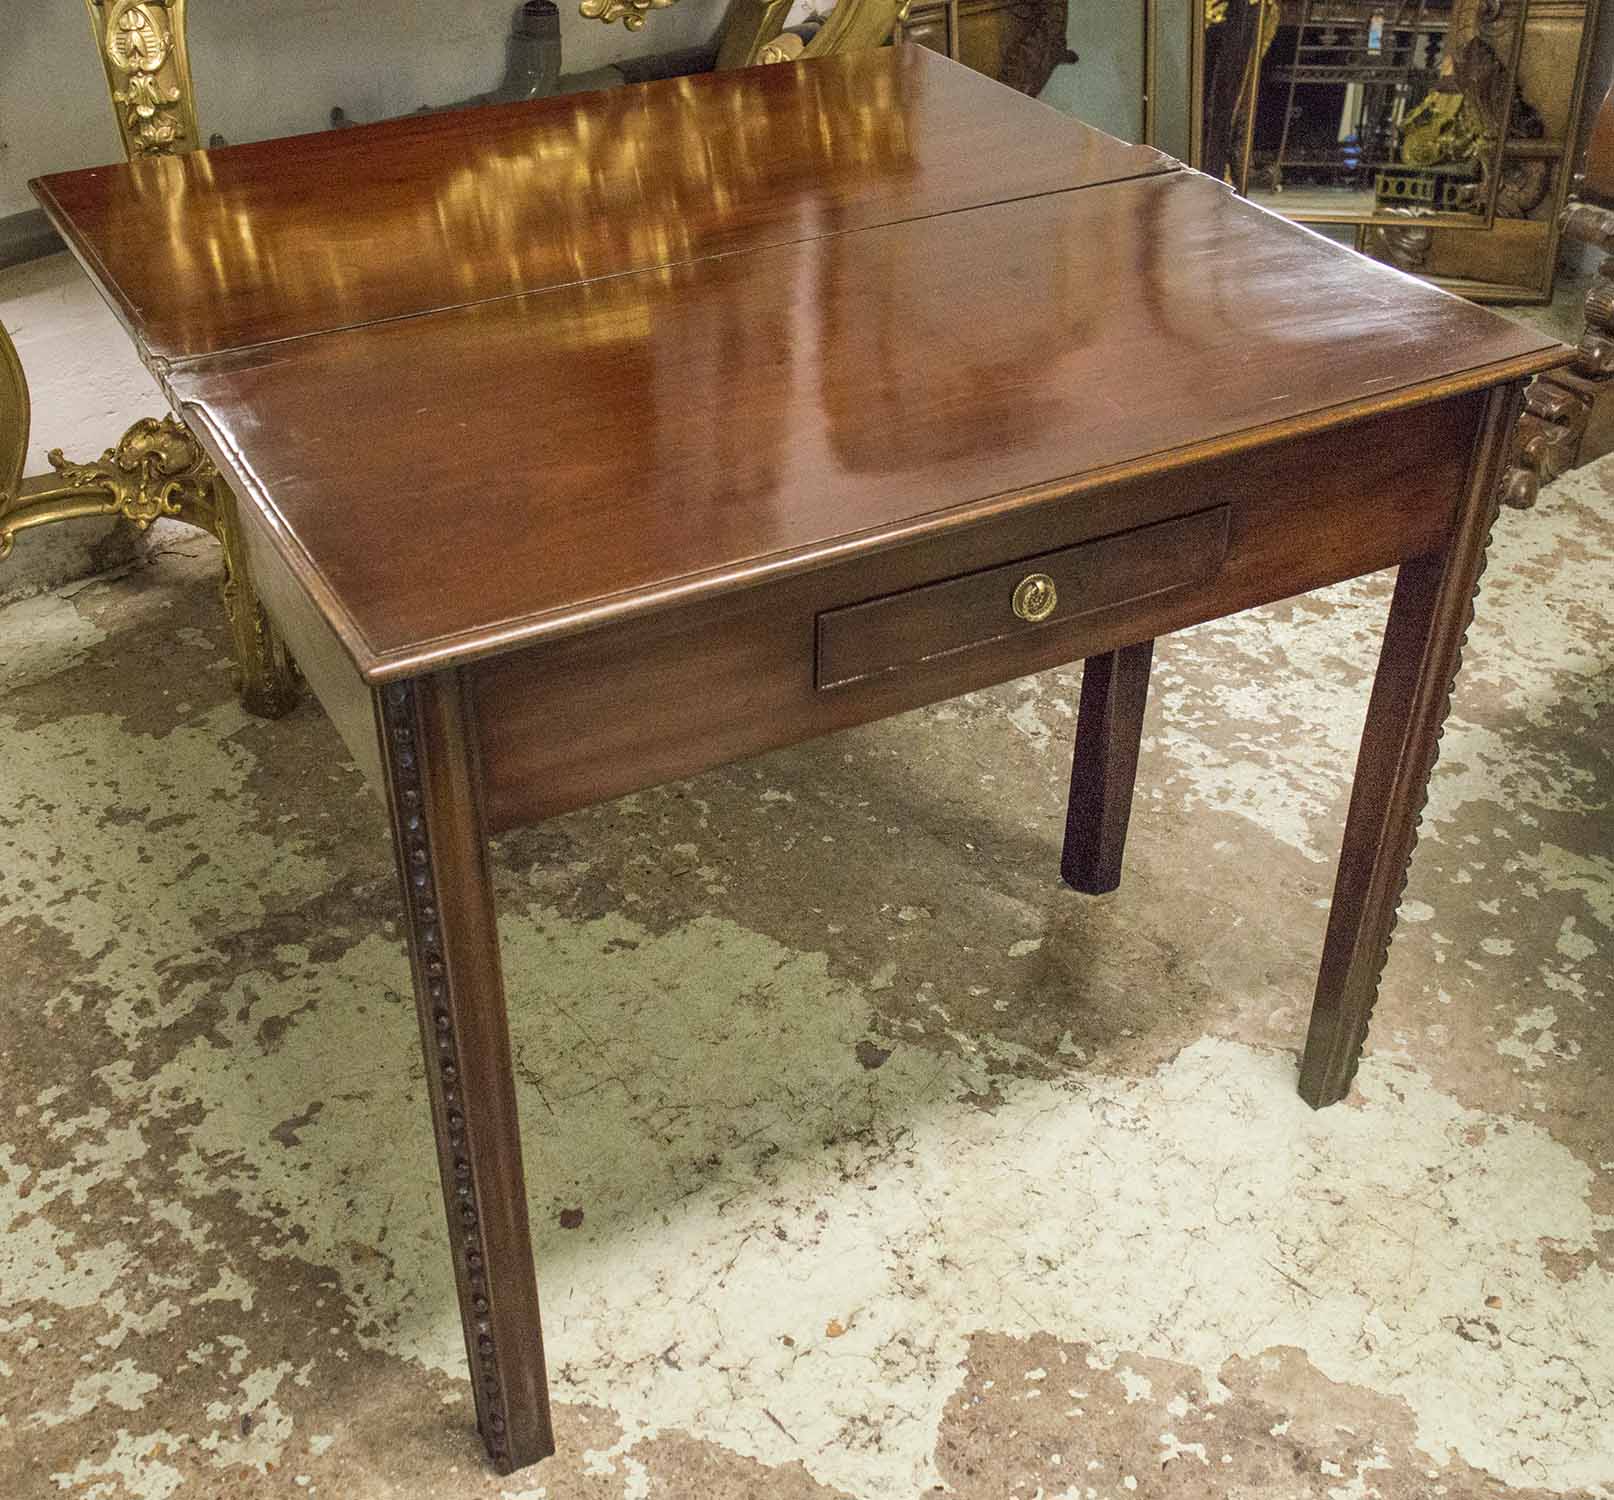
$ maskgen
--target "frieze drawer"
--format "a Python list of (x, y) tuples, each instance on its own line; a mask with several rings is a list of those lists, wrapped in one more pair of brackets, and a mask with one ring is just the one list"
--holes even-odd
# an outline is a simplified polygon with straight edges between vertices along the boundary
[(1229, 506), (1221, 505), (1172, 520), (1114, 534), (959, 577), (821, 613), (817, 619), (816, 685), (821, 691), (835, 688), (1026, 632), (1048, 630), (1081, 617), (1213, 577), (1220, 570), (1228, 545)]

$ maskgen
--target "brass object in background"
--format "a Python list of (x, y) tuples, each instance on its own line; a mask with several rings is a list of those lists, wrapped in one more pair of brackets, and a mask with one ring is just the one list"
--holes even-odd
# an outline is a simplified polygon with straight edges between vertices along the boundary
[[(1265, 19), (1253, 77), (1238, 100), (1242, 142), (1232, 175), (1240, 190), (1290, 218), (1313, 223), (1384, 223), (1408, 202), (1428, 197), (1417, 211), (1434, 221), (1467, 228), (1492, 223), (1507, 174), (1502, 152), (1504, 123), (1512, 113), (1516, 134), (1530, 111), (1518, 97), (1523, 31), (1532, 0), (1264, 0), (1273, 33), (1268, 38)], [(1441, 161), (1419, 165), (1406, 155), (1404, 127), (1413, 116), (1415, 149), (1429, 147), (1420, 111), (1442, 95), (1454, 96), (1462, 127), (1447, 132)]]
[(806, 46), (804, 39), (795, 33), (784, 32), (775, 41), (763, 47), (757, 59), (758, 64), (769, 65), (794, 61), (800, 58)]
[[(783, 29), (794, 0), (733, 0), (718, 32), (707, 45), (663, 54), (640, 54), (578, 73), (563, 72), (559, 12), (554, 0), (524, 0), (513, 21), (507, 44), (505, 74), (497, 88), (448, 103), (425, 106), (413, 113), (424, 114), (569, 95), (723, 69), (792, 61), (884, 46), (907, 7), (903, 0), (844, 0), (827, 13), (813, 13), (789, 30)], [(629, 30), (639, 31), (649, 10), (673, 5), (677, 0), (582, 0), (581, 14), (607, 22), (623, 19)], [(330, 112), (331, 128), (344, 128), (355, 123), (339, 105)], [(226, 144), (219, 136), (213, 136), (211, 146)]]
[(1045, 573), (1035, 573), (1028, 576), (1019, 583), (1014, 591), (1012, 603), (1015, 615), (1022, 620), (1032, 624), (1044, 622), (1054, 613), (1058, 603), (1057, 589), (1054, 580)]
[[(841, 52), (881, 46), (890, 40), (902, 0), (839, 0), (796, 55), (804, 59)], [(748, 66), (764, 61), (763, 52), (780, 42), (793, 0), (731, 0), (720, 29), (715, 71)]]
[(580, 0), (579, 13), (587, 19), (596, 19), (606, 24), (621, 20), (628, 31), (637, 31), (643, 29), (646, 23), (646, 15), (650, 10), (671, 7), (677, 0)]
[(1522, 47), (1523, 29), (1510, 30), (1504, 10), (1488, 15), (1479, 0), (1457, 0), (1444, 41), (1441, 84), (1430, 89), (1416, 106), (1402, 116), (1396, 129), (1396, 160), (1379, 171), (1376, 187), (1378, 208), (1413, 202), (1420, 214), (1445, 211), (1475, 212), (1483, 202), (1488, 224), (1497, 216), (1523, 219), (1547, 193), (1547, 162), (1539, 157), (1522, 158), (1502, 152), (1505, 140), (1538, 141), (1545, 132), (1542, 119), (1519, 88), (1516, 62), (1510, 72), (1501, 50), (1517, 54)]
[(200, 144), (186, 41), (185, 0), (85, 0), (127, 154), (132, 158), (189, 150)]
[[(1512, 0), (1503, 8), (1481, 0), (1453, 0), (1443, 6), (1456, 47), (1447, 84), (1461, 92), (1463, 120), (1454, 113), (1444, 123), (1434, 107), (1416, 119), (1411, 109), (1402, 118), (1401, 157), (1410, 178), (1420, 156), (1440, 157), (1425, 167), (1447, 166), (1456, 134), (1489, 135), (1492, 148), (1477, 184), (1484, 214), (1430, 213), (1405, 197), (1378, 207), (1371, 223), (1356, 223), (1355, 248), (1478, 301), (1544, 302), (1551, 299), (1563, 213), (1570, 193), (1579, 123), (1601, 0)], [(1189, 48), (1188, 91), (1199, 138), (1190, 163), (1220, 177), (1230, 167), (1237, 178), (1243, 141), (1254, 125), (1249, 103), (1266, 47), (1268, 68), (1282, 63), (1287, 43), (1272, 47), (1258, 18), (1270, 9), (1272, 25), (1295, 25), (1309, 8), (1301, 0), (1194, 0), (1194, 24), (1161, 32), (1158, 45)], [(1352, 217), (1297, 210), (1292, 193), (1268, 197), (1268, 206), (1297, 218), (1329, 223)], [(1463, 186), (1442, 182), (1432, 197), (1449, 203)], [(1497, 22), (1523, 13), (1522, 29)], [(1392, 20), (1397, 6), (1379, 8)]]
[[(794, 0), (731, 0), (718, 34), (717, 70), (815, 57), (835, 52), (882, 45), (890, 39), (902, 0), (840, 0), (824, 16), (816, 17), (816, 30), (804, 31), (798, 43), (784, 40), (785, 26)], [(620, 20), (630, 32), (644, 29), (649, 11), (671, 7), (678, 0), (580, 0), (579, 14), (606, 24)]]

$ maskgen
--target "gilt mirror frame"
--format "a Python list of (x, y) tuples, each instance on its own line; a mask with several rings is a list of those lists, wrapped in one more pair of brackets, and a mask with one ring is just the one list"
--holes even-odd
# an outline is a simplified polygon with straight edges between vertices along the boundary
[[(1479, 160), (1484, 184), (1483, 200), (1475, 210), (1417, 210), (1374, 208), (1370, 210), (1288, 209), (1281, 203), (1281, 193), (1251, 193), (1256, 122), (1255, 100), (1259, 97), (1263, 74), (1275, 66), (1268, 41), (1263, 47), (1259, 31), (1239, 91), (1234, 120), (1243, 127), (1227, 172), (1237, 191), (1298, 222), (1368, 227), (1490, 229), (1496, 218), (1509, 136), (1516, 122), (1517, 83), (1531, 0), (1453, 0), (1454, 20), (1467, 11), (1476, 37), (1487, 42), (1503, 68), (1487, 81), (1490, 99), (1507, 101), (1490, 109), (1503, 115), (1498, 129), (1494, 125)], [(1186, 111), (1188, 164), (1205, 170), (1207, 143), (1207, 8), (1218, 0), (1145, 0), (1145, 140), (1177, 155), (1185, 132), (1176, 121)], [(1220, 0), (1224, 4), (1252, 3), (1281, 14), (1280, 0)], [(1174, 73), (1187, 79), (1185, 88), (1173, 91), (1169, 81)], [(1384, 0), (1387, 11), (1396, 9), (1396, 0)]]
[(1143, 16), (1144, 39), (1143, 140), (1198, 169), (1203, 159), (1204, 33), (1205, 0), (1145, 0)]

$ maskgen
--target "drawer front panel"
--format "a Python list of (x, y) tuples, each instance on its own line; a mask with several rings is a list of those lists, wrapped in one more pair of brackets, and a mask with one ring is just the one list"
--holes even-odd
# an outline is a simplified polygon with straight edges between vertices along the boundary
[[(1130, 480), (917, 545), (902, 547), (631, 623), (492, 658), (471, 667), (490, 823), (495, 830), (530, 822), (747, 756), (1119, 647), (1397, 563), (1441, 546), (1450, 528), (1484, 398), (1462, 397), (1173, 473)], [(824, 617), (1054, 552), (1107, 544), (1136, 530), (1213, 518), (1226, 506), (1226, 555), (1211, 576), (1079, 614), (1056, 613), (1046, 624), (850, 681), (831, 690), (819, 686), (816, 638)]]
[(821, 614), (817, 630), (817, 686), (823, 691), (1054, 625), (1216, 576), (1228, 549), (1229, 506), (1222, 505), (1193, 514)]

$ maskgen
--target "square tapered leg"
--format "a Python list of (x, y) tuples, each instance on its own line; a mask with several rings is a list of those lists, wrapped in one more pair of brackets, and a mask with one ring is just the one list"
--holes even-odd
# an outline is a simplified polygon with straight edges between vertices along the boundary
[(1317, 1109), (1343, 1098), (1354, 1079), (1368, 1032), (1466, 635), (1491, 530), (1499, 508), (1501, 472), (1518, 408), (1519, 387), (1500, 387), (1489, 396), (1478, 445), (1450, 535), (1441, 550), (1403, 563), (1399, 571), (1361, 743), (1299, 1084), (1301, 1096)]
[(1084, 894), (1102, 894), (1117, 889), (1131, 808), (1154, 645), (1152, 639), (1086, 660), (1084, 665), (1061, 872), (1065, 882)]
[(479, 1425), (491, 1461), (503, 1473), (532, 1463), (554, 1451), (494, 903), (488, 861), (476, 746), (459, 673), (448, 671), (379, 689), (378, 716), (405, 906), (422, 1044), (459, 1301)]

